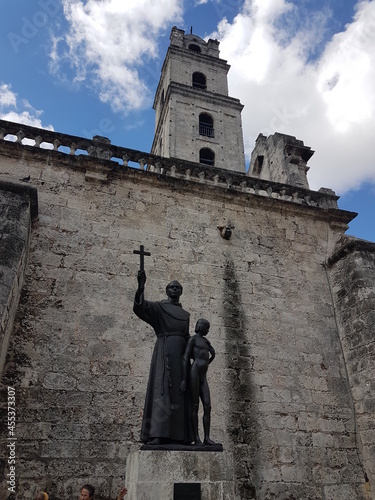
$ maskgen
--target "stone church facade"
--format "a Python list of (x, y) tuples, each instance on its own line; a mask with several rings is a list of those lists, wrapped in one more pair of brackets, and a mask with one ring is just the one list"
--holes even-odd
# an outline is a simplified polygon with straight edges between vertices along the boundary
[[(215, 458), (196, 452), (197, 471), (192, 470), (189, 482), (201, 481), (203, 499), (358, 500), (375, 498), (375, 341), (375, 244), (344, 235), (349, 223), (356, 214), (338, 209), (338, 197), (329, 189), (309, 190), (306, 165), (313, 152), (297, 138), (280, 134), (258, 137), (247, 174), (245, 168), (241, 121), (241, 102), (228, 96), (226, 76), (230, 66), (219, 58), (218, 41), (205, 41), (174, 28), (155, 100), (156, 128), (151, 154), (114, 145), (98, 135), (91, 140), (0, 120), (0, 235), (1, 395), (2, 428), (1, 467), (3, 474), (1, 498), (32, 499), (37, 490), (48, 490), (51, 499), (75, 498), (80, 485), (89, 482), (96, 486), (98, 500), (114, 499), (127, 477), (127, 462), (140, 449), (139, 434), (154, 333), (131, 312), (139, 260), (133, 252), (142, 243), (152, 256), (146, 258), (146, 299), (164, 299), (166, 283), (177, 278), (183, 285), (182, 305), (190, 312), (192, 327), (200, 316), (211, 321), (209, 338), (217, 353), (208, 373), (212, 402), (212, 438), (224, 445), (220, 460), (227, 465), (226, 478), (215, 476)], [(158, 500), (154, 494), (130, 497)], [(156, 471), (162, 482), (166, 470)], [(144, 484), (150, 493), (156, 485)], [(16, 495), (11, 490), (14, 478)]]

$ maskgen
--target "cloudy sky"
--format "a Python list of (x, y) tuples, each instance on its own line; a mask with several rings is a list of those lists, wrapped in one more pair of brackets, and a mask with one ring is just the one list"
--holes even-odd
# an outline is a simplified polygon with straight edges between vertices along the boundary
[(375, 242), (375, 159), (371, 149), (375, 139), (375, 1), (335, 0), (54, 0), (2, 0), (2, 15), (0, 21), (0, 118), (90, 138), (96, 134), (108, 136), (113, 144), (145, 151), (150, 151), (154, 130), (153, 99), (173, 25), (206, 38), (217, 38), (220, 42), (220, 56), (230, 64), (229, 93), (245, 105), (242, 115), (247, 166), (258, 133), (269, 135), (277, 131), (295, 136), (315, 151), (308, 176), (311, 190), (329, 186), (340, 196), (339, 207), (360, 213), (350, 225), (349, 233)]

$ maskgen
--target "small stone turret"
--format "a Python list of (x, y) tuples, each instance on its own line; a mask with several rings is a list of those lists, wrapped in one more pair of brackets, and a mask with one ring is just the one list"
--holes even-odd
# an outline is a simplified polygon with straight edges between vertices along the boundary
[(178, 29), (177, 27), (173, 27), (171, 31), (170, 40), (171, 46), (177, 46), (181, 48), (193, 50), (194, 52), (213, 57), (219, 58), (219, 44), (220, 44), (218, 40), (209, 39), (207, 42), (200, 37), (194, 34), (185, 34), (184, 30)]
[(310, 168), (306, 166), (308, 161), (314, 153), (311, 148), (304, 145), (303, 141), (295, 139), (296, 137), (280, 133), (276, 133), (267, 137), (260, 133), (257, 139), (255, 147), (252, 154), (248, 175), (253, 177), (257, 177), (263, 180), (268, 180), (285, 184), (289, 184), (298, 187), (309, 189), (307, 177), (307, 172)]

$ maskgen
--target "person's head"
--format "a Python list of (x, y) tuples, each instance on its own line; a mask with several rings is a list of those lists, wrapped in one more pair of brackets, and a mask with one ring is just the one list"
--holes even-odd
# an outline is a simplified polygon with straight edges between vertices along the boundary
[(95, 487), (90, 484), (86, 484), (82, 486), (80, 492), (80, 500), (92, 500), (94, 497)]
[(178, 301), (178, 300), (182, 293), (183, 289), (180, 283), (179, 282), (174, 280), (169, 283), (166, 288), (166, 293), (169, 298), (173, 300)]
[(48, 500), (48, 494), (45, 492), (39, 492), (36, 496), (34, 500)]
[(203, 318), (199, 318), (196, 324), (195, 331), (196, 333), (200, 333), (203, 335), (207, 335), (208, 331), (209, 331), (210, 325), (209, 321)]

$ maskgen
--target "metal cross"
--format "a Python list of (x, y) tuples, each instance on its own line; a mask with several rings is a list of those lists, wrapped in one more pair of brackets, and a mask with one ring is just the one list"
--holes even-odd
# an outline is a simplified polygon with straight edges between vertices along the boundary
[(140, 270), (144, 271), (144, 256), (151, 256), (151, 253), (149, 252), (145, 252), (144, 250), (144, 246), (142, 245), (140, 245), (140, 250), (133, 250), (133, 253), (136, 254), (140, 255)]

